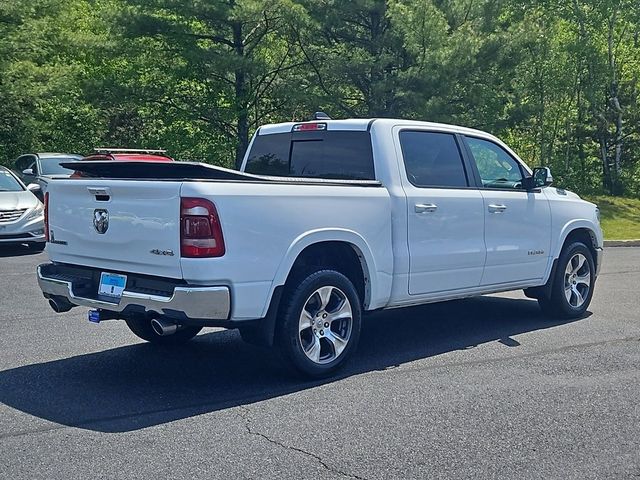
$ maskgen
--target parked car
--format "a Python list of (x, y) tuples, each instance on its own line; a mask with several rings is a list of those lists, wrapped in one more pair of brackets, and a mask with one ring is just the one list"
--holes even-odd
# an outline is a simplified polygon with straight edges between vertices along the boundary
[(34, 183), (40, 185), (40, 190), (36, 194), (42, 202), (43, 196), (46, 191), (51, 180), (69, 178), (73, 172), (60, 166), (61, 163), (80, 160), (82, 157), (81, 155), (62, 153), (34, 153), (22, 155), (16, 159), (14, 163), (16, 172), (21, 179), (26, 184)]
[(0, 245), (13, 244), (26, 244), (34, 250), (42, 250), (45, 246), (44, 221), (44, 209), (42, 204), (36, 197), (33, 192), (39, 190), (39, 186), (35, 184), (30, 184), (28, 189), (24, 184), (15, 174), (5, 167), (0, 166)]
[(456, 126), (404, 120), (382, 119), (369, 120), (353, 119), (265, 125), (254, 135), (240, 172), (194, 163), (157, 164), (152, 172), (136, 163), (88, 162), (78, 168), (90, 178), (55, 183), (48, 196), (49, 263), (38, 267), (38, 283), (54, 310), (62, 312), (79, 305), (90, 307), (90, 320), (124, 319), (131, 330), (143, 340), (163, 344), (185, 342), (206, 326), (237, 328), (246, 341), (277, 346), (297, 369), (310, 376), (328, 376), (347, 361), (357, 347), (363, 313), (520, 289), (538, 301), (544, 312), (557, 318), (579, 318), (588, 309), (602, 262), (603, 239), (597, 206), (566, 190), (552, 186), (549, 168), (530, 169), (510, 148), (489, 133)]

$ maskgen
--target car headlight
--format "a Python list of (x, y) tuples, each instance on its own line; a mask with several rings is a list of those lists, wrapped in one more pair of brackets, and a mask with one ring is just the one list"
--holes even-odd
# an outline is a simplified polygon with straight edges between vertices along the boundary
[(27, 220), (31, 220), (40, 217), (44, 215), (44, 207), (42, 204), (38, 204), (38, 206), (33, 209), (27, 216), (25, 219)]
[(596, 218), (598, 222), (599, 224), (600, 222), (600, 211), (598, 207), (596, 206), (595, 210)]

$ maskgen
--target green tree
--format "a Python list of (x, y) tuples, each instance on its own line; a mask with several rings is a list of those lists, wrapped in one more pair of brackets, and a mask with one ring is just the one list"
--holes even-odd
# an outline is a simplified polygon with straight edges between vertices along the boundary
[(84, 99), (83, 82), (87, 74), (86, 51), (91, 49), (98, 34), (98, 19), (94, 18), (89, 4), (83, 0), (36, 0), (27, 3), (1, 0), (0, 7), (0, 100), (3, 106), (0, 110), (0, 153), (3, 163), (7, 163), (18, 154), (31, 150), (87, 151), (93, 139), (100, 135), (100, 122), (98, 113), (94, 107)]
[(28, 150), (87, 151), (99, 144), (134, 147), (166, 147), (177, 159), (197, 159), (225, 165), (239, 164), (253, 131), (262, 123), (306, 119), (313, 110), (324, 109), (333, 116), (392, 116), (454, 123), (485, 129), (505, 139), (531, 164), (550, 165), (559, 183), (584, 193), (640, 194), (640, 4), (633, 0), (357, 0), (38, 0), (28, 2), (0, 1), (0, 163)]
[[(136, 47), (143, 47), (145, 65), (149, 79), (140, 81), (139, 75), (131, 77), (130, 89), (137, 89), (142, 100), (155, 104), (169, 114), (200, 128), (209, 128), (221, 146), (235, 150), (234, 160), (237, 166), (248, 146), (250, 133), (260, 124), (293, 109), (296, 101), (289, 94), (291, 82), (295, 82), (290, 73), (302, 63), (293, 44), (288, 41), (288, 27), (296, 18), (297, 5), (285, 0), (260, 1), (250, 0), (203, 2), (186, 2), (175, 0), (162, 0), (148, 1), (129, 0), (125, 18), (127, 37), (134, 40)], [(216, 160), (231, 163), (221, 149)]]

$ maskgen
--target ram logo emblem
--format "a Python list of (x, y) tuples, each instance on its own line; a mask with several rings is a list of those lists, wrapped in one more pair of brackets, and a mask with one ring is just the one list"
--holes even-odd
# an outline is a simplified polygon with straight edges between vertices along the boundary
[(96, 231), (100, 234), (105, 234), (109, 227), (109, 214), (107, 210), (103, 209), (94, 209), (94, 215), (93, 224)]

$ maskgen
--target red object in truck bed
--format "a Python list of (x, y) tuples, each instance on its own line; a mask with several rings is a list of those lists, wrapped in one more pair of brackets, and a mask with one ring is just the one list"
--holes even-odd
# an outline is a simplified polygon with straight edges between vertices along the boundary
[(97, 154), (93, 154), (85, 157), (80, 161), (129, 161), (152, 162), (170, 162), (174, 161), (172, 158), (164, 155), (136, 153), (99, 153)]
[[(96, 149), (96, 153), (84, 157), (79, 161), (105, 161), (128, 162), (140, 162), (159, 163), (174, 162), (174, 159), (165, 155), (163, 150), (153, 150), (115, 149), (111, 152), (110, 149)], [(71, 176), (71, 178), (80, 178), (84, 175), (76, 170)]]

